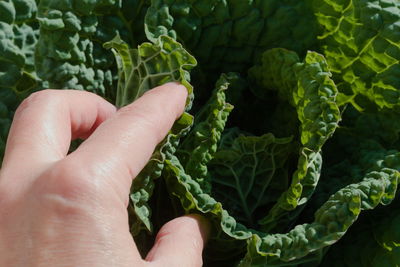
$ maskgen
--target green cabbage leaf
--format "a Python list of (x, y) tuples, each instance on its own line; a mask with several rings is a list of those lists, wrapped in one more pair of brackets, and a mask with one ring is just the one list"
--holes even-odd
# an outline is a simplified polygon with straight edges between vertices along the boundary
[[(129, 49), (128, 45), (118, 35), (112, 40), (104, 44), (104, 48), (112, 49), (118, 63), (119, 79), (116, 100), (117, 107), (121, 107), (131, 103), (141, 96), (147, 91), (164, 83), (176, 81), (180, 82), (187, 88), (188, 92), (187, 108), (190, 108), (193, 97), (193, 89), (188, 80), (190, 79), (188, 71), (196, 65), (196, 60), (178, 43), (171, 38), (166, 36), (161, 36), (155, 44), (147, 43), (143, 43), (136, 49)], [(153, 191), (154, 185), (153, 180), (160, 176), (166, 159), (170, 158), (175, 151), (180, 137), (187, 132), (193, 122), (193, 118), (189, 113), (184, 113), (175, 123), (166, 138), (158, 145), (149, 162), (134, 180), (130, 197), (132, 201), (134, 218), (131, 227), (131, 231), (133, 235), (137, 235), (142, 228), (152, 231), (151, 214), (151, 210), (147, 203)]]
[(398, 185), (400, 164), (400, 2), (395, 0), (154, 0), (0, 0), (0, 161), (3, 157), (9, 128), (18, 104), (31, 93), (48, 88), (84, 90), (98, 94), (120, 108), (131, 103), (147, 91), (166, 82), (181, 82), (188, 91), (185, 112), (175, 123), (165, 139), (157, 146), (150, 160), (132, 184), (128, 210), (131, 233), (144, 257), (149, 250), (157, 232), (166, 221), (188, 213), (201, 214), (211, 222), (211, 233), (203, 254), (205, 266), (295, 266), (299, 267), (328, 266), (399, 266), (400, 254)]
[(360, 110), (368, 109), (370, 105), (368, 102), (372, 102), (381, 108), (398, 108), (400, 82), (398, 78), (400, 74), (400, 4), (398, 0), (378, 1), (351, 1), (315, 0), (313, 5), (316, 18), (324, 30), (319, 37), (322, 44), (322, 50), (326, 57), (332, 71), (337, 76), (342, 96), (342, 102), (350, 102)]

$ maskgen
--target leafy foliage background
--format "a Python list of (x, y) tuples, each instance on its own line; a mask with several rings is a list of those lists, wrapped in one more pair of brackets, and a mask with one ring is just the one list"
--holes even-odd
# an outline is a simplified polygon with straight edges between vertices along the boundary
[(147, 166), (133, 182), (129, 209), (131, 230), (144, 255), (148, 249), (156, 232), (164, 222), (178, 215), (195, 212), (202, 214), (213, 223), (212, 235), (204, 253), (205, 266), (398, 266), (400, 261), (399, 203), (397, 190), (400, 164), (399, 144), (400, 50), (400, 2), (396, 0), (247, 0), (81, 0), (0, 0), (0, 154), (2, 158), (13, 114), (19, 103), (32, 92), (49, 88), (86, 90), (100, 95), (120, 107), (128, 104), (153, 87), (169, 81), (178, 81), (185, 85), (189, 93), (186, 112), (175, 124), (167, 137), (157, 148)]

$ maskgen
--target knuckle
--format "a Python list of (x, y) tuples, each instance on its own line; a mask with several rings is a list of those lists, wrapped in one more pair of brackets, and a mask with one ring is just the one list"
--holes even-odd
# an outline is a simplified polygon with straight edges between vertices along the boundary
[(95, 196), (91, 193), (91, 187), (83, 172), (79, 170), (79, 166), (72, 162), (60, 161), (50, 169), (43, 173), (34, 183), (30, 192), (31, 196), (34, 196), (35, 201), (43, 212), (48, 215), (63, 218), (71, 216), (87, 216), (91, 214), (90, 212), (96, 207), (96, 200), (92, 198)]
[(82, 164), (78, 162), (71, 160), (63, 160), (58, 163), (50, 170), (48, 175), (45, 175), (43, 179), (47, 180), (40, 184), (45, 184), (47, 185), (41, 188), (44, 192), (41, 193), (45, 194), (56, 195), (64, 199), (76, 201), (85, 201), (92, 198), (97, 194), (94, 193), (95, 189), (95, 183), (93, 183), (88, 172), (86, 168), (82, 168)]
[(126, 211), (126, 206), (121, 206), (121, 200), (116, 196), (114, 188), (108, 184), (105, 178), (99, 174), (95, 164), (90, 166), (80, 159), (74, 159), (67, 158), (57, 163), (37, 180), (35, 184), (34, 194), (38, 196), (44, 206), (48, 206), (50, 210), (65, 214), (77, 213), (82, 214), (82, 212), (91, 211), (108, 210), (112, 209), (114, 211), (122, 207), (121, 210)]

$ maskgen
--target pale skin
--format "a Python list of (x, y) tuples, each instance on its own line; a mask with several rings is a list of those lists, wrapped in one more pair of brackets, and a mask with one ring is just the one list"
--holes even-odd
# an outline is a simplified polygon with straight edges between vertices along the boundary
[[(9, 135), (4, 159), (0, 174), (0, 266), (27, 267), (31, 266), (52, 267), (75, 266), (85, 267), (120, 266), (202, 266), (202, 249), (208, 233), (208, 223), (199, 215), (190, 215), (177, 218), (164, 225), (159, 232), (153, 247), (145, 259), (141, 257), (129, 231), (127, 207), (129, 199), (129, 191), (132, 181), (148, 161), (156, 145), (163, 139), (174, 122), (183, 112), (187, 94), (184, 86), (174, 83), (169, 83), (149, 91), (133, 103), (117, 111), (114, 106), (92, 93), (69, 90), (47, 90), (32, 94), (17, 109)], [(86, 139), (77, 150), (68, 154), (70, 141), (78, 138)]]

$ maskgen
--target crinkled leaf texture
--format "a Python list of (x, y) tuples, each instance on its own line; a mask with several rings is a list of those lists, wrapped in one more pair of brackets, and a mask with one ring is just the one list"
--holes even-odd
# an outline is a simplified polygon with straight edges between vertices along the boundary
[[(170, 213), (159, 221), (157, 206), (151, 197), (155, 184), (161, 195), (159, 200), (177, 206), (176, 216), (182, 208), (186, 213), (195, 212), (205, 215), (213, 224), (211, 236), (205, 251), (206, 263), (215, 266), (232, 266), (236, 263), (245, 266), (394, 266), (399, 263), (398, 201), (387, 207), (375, 207), (389, 204), (395, 196), (400, 168), (399, 114), (400, 64), (400, 4), (398, 0), (306, 0), (262, 0), (250, 1), (228, 0), (103, 0), (99, 1), (45, 0), (2, 0), (0, 4), (0, 158), (3, 151), (13, 113), (20, 100), (30, 92), (44, 88), (75, 89), (94, 92), (121, 106), (128, 104), (153, 87), (168, 81), (179, 81), (187, 87), (189, 94), (186, 110), (191, 108), (193, 97), (188, 71), (196, 64), (185, 48), (201, 63), (192, 76), (197, 90), (193, 110), (196, 114), (193, 128), (180, 146), (179, 139), (189, 131), (194, 118), (186, 113), (176, 122), (167, 137), (156, 149), (149, 163), (135, 180), (132, 188), (130, 210), (132, 232), (136, 237), (158, 227), (172, 215), (167, 208), (162, 215)], [(214, 91), (209, 90), (218, 78)], [(372, 210), (360, 216), (362, 210)], [(254, 66), (247, 76), (249, 66)], [(337, 128), (342, 116), (341, 127)]]
[(295, 107), (300, 125), (300, 140), (301, 146), (297, 169), (293, 175), (291, 184), (288, 190), (282, 194), (267, 216), (260, 221), (264, 231), (269, 231), (277, 226), (284, 227), (297, 216), (301, 209), (291, 213), (287, 211), (292, 211), (300, 205), (305, 204), (312, 195), (318, 182), (322, 164), (321, 149), (326, 140), (332, 136), (340, 120), (340, 112), (336, 102), (337, 90), (330, 73), (326, 62), (323, 56), (314, 52), (308, 52), (303, 62), (300, 61), (296, 53), (283, 49), (270, 49), (263, 54), (262, 63), (250, 69), (249, 74), (262, 85), (253, 89), (257, 95), (263, 98), (267, 90), (278, 90), (280, 97), (286, 100)]
[(0, 163), (2, 160), (8, 133), (14, 112), (18, 103), (29, 93), (36, 89), (40, 88), (41, 83), (36, 75), (34, 67), (34, 52), (38, 37), (39, 31), (35, 18), (37, 11), (37, 3), (33, 0), (5, 0), (0, 2), (0, 100)]
[(360, 222), (356, 222), (354, 226), (344, 237), (338, 244), (328, 250), (322, 261), (320, 266), (327, 267), (339, 266), (348, 267), (372, 267), (389, 266), (398, 267), (400, 263), (400, 233), (399, 229), (400, 217), (398, 213), (390, 212), (399, 206), (394, 203), (384, 209), (376, 210), (365, 218), (360, 218)]
[[(321, 266), (358, 266), (363, 267), (371, 266), (375, 267), (380, 266), (398, 266), (399, 262), (399, 250), (400, 234), (398, 226), (400, 216), (398, 212), (399, 202), (397, 201), (386, 207), (377, 208), (371, 213), (366, 214), (360, 218), (345, 236), (338, 244), (327, 250), (327, 253), (321, 263)], [(390, 170), (396, 174), (400, 168), (400, 154), (395, 150), (387, 150), (372, 140), (367, 139), (353, 149), (357, 150), (355, 154), (351, 159), (352, 164), (351, 169), (359, 170), (361, 165), (365, 169), (375, 170), (384, 169)], [(341, 170), (342, 174), (337, 180), (349, 180), (345, 173), (344, 175), (345, 170)], [(335, 185), (327, 183), (323, 187), (335, 187)], [(391, 186), (396, 187), (396, 183)], [(331, 177), (326, 178), (331, 179)]]
[[(223, 232), (213, 233), (211, 242), (216, 246), (223, 246), (225, 254), (231, 249), (227, 258), (242, 254), (239, 250), (244, 248), (228, 239), (227, 235), (237, 240), (247, 240), (248, 244), (246, 256), (241, 262), (241, 266), (281, 266), (289, 261), (293, 264), (312, 261), (321, 256), (322, 248), (331, 245), (341, 238), (356, 219), (362, 210), (374, 209), (379, 204), (389, 204), (394, 198), (399, 177), (399, 172), (390, 168), (385, 168), (367, 173), (364, 179), (359, 184), (352, 184), (340, 190), (332, 196), (320, 208), (316, 213), (314, 222), (297, 226), (286, 234), (268, 234), (249, 229), (240, 224), (223, 209), (222, 205), (208, 194), (204, 194), (199, 184), (187, 174), (177, 158), (174, 156), (166, 162), (165, 177), (173, 194), (180, 198), (183, 206), (187, 212), (200, 212), (205, 214), (214, 221), (216, 228)], [(223, 255), (218, 256), (223, 259)]]
[(307, 1), (288, 0), (284, 1), (278, 0), (251, 1), (199, 0), (180, 0), (176, 1), (162, 0), (152, 0), (152, 4), (148, 10), (145, 20), (145, 27), (147, 38), (152, 41), (162, 35), (168, 35), (182, 42), (200, 62), (202, 68), (209, 70), (216, 70), (220, 73), (228, 71), (244, 71), (264, 50), (275, 47), (282, 47), (294, 50), (302, 54), (316, 43), (317, 25)]
[[(364, 178), (366, 172), (378, 171), (386, 168), (395, 173), (400, 170), (400, 156), (393, 144), (384, 146), (379, 141), (383, 140), (376, 137), (386, 134), (381, 132), (384, 119), (391, 120), (392, 116), (380, 117), (388, 114), (386, 112), (373, 114), (373, 118), (381, 117), (379, 121), (368, 124), (368, 130), (364, 130), (366, 126), (359, 123), (371, 120), (370, 114), (362, 114), (349, 107), (344, 113), (343, 126), (335, 135), (331, 143), (324, 150), (324, 156), (331, 159), (323, 171), (322, 178), (313, 198), (307, 205), (307, 211), (317, 209), (332, 193), (349, 184), (358, 183)], [(397, 198), (393, 203), (385, 207), (376, 207), (374, 211), (363, 214), (339, 242), (326, 250), (326, 254), (318, 266), (358, 266), (362, 267), (379, 266), (397, 266), (399, 254), (398, 248), (399, 236), (398, 232), (399, 202)], [(392, 123), (393, 130), (397, 127), (396, 123)], [(307, 218), (310, 215), (304, 214)], [(399, 192), (396, 193), (398, 199)]]
[(102, 45), (118, 34), (134, 48), (144, 40), (144, 29), (138, 25), (143, 27), (144, 13), (150, 2), (146, 0), (124, 0), (90, 1), (86, 0), (76, 1), (40, 0), (38, 8), (37, 19), (40, 25), (40, 33), (35, 55), (35, 67), (40, 78), (49, 82), (50, 88), (88, 90), (113, 100), (115, 96), (115, 89), (117, 85), (117, 68), (111, 52), (104, 49)]
[(320, 249), (326, 246), (331, 245), (341, 238), (357, 218), (361, 211), (373, 209), (379, 204), (388, 204), (394, 199), (400, 175), (398, 171), (388, 168), (384, 168), (379, 171), (374, 171), (367, 174), (361, 183), (356, 184), (352, 184), (340, 190), (332, 196), (329, 199), (316, 213), (314, 222), (310, 224), (305, 224), (297, 226), (287, 234), (280, 234), (259, 236), (254, 235), (249, 243), (248, 251), (245, 257), (241, 263), (241, 266), (272, 266), (282, 264), (282, 262), (291, 261), (298, 259), (297, 263), (307, 262), (307, 254), (311, 252), (316, 252)]
[(212, 95), (208, 101), (196, 115), (194, 126), (190, 133), (179, 147), (178, 154), (186, 170), (202, 187), (207, 193), (211, 193), (211, 182), (208, 173), (208, 169), (207, 165), (214, 156), (216, 151), (229, 114), (232, 110), (233, 106), (226, 102), (225, 92), (228, 88), (231, 82), (233, 82), (239, 78), (237, 74), (232, 73), (228, 74), (222, 74), (220, 78), (216, 83), (216, 87)]
[[(211, 182), (211, 193), (207, 192), (185, 169), (178, 158), (174, 157), (166, 162), (165, 177), (170, 191), (180, 199), (186, 212), (201, 212), (213, 219), (216, 233), (211, 237), (215, 256), (218, 245), (225, 250), (219, 255), (219, 259), (236, 258), (237, 261), (245, 251), (242, 240), (248, 240), (247, 255), (242, 264), (259, 264), (256, 262), (279, 264), (290, 261), (305, 262), (321, 255), (321, 249), (337, 241), (357, 217), (361, 209), (360, 197), (353, 197), (349, 188), (339, 192), (318, 211), (314, 223), (297, 226), (286, 234), (268, 234), (270, 229), (275, 229), (277, 222), (287, 227), (296, 216), (291, 213), (296, 207), (305, 203), (311, 196), (317, 184), (322, 164), (320, 152), (322, 145), (334, 132), (340, 119), (339, 110), (335, 102), (337, 92), (323, 57), (310, 51), (304, 62), (300, 62), (295, 53), (280, 49), (275, 49), (265, 53), (267, 60), (262, 66), (255, 67), (253, 75), (262, 75), (264, 80), (272, 80), (266, 75), (284, 72), (291, 75), (292, 80), (288, 79), (287, 86), (277, 83), (271, 85), (277, 90), (282, 90), (281, 95), (296, 108), (300, 126), (300, 142), (302, 146), (298, 163), (298, 169), (294, 174), (290, 185), (285, 185), (284, 180), (288, 180), (287, 167), (285, 163), (292, 148), (291, 138), (275, 138), (271, 133), (259, 137), (240, 135), (229, 141), (224, 140), (208, 165), (208, 175)], [(261, 212), (267, 216), (257, 223)], [(303, 238), (306, 231), (312, 240)], [(265, 208), (272, 204), (272, 208), (269, 213)], [(254, 229), (260, 229), (257, 224), (261, 224), (261, 232)], [(343, 211), (336, 215), (337, 208)], [(274, 68), (279, 70), (268, 71)], [(329, 215), (333, 220), (328, 220)]]
[(333, 73), (343, 82), (339, 85), (341, 102), (350, 102), (360, 110), (368, 109), (369, 105), (365, 98), (374, 103), (381, 108), (398, 108), (400, 97), (400, 6), (399, 0), (371, 1), (360, 0), (346, 1), (324, 0), (314, 0), (314, 11), (318, 21), (323, 28), (323, 32), (320, 37), (322, 46), (322, 50), (325, 55)]
[[(136, 49), (129, 49), (128, 45), (118, 35), (112, 40), (104, 44), (105, 48), (112, 49), (117, 61), (119, 72), (119, 79), (117, 95), (117, 106), (121, 107), (129, 104), (141, 96), (147, 91), (166, 82), (179, 81), (188, 89), (188, 96), (186, 108), (189, 109), (193, 98), (193, 89), (189, 82), (189, 70), (196, 65), (196, 60), (178, 43), (168, 36), (161, 36), (154, 44), (150, 43), (143, 43)], [(179, 142), (180, 137), (188, 131), (193, 122), (192, 116), (185, 112), (174, 124), (167, 136), (156, 148), (149, 162), (134, 180), (131, 191), (131, 197), (135, 219), (132, 220), (131, 231), (133, 235), (137, 235), (143, 228), (151, 232), (152, 231), (151, 212), (148, 202), (152, 194), (154, 188), (154, 184), (153, 180), (159, 177), (164, 166), (164, 161), (173, 155)]]
[(0, 2), (0, 86), (0, 90), (12, 89), (16, 91), (25, 91), (33, 89), (37, 86), (37, 79), (34, 68), (34, 51), (38, 36), (38, 25), (34, 21), (36, 15), (37, 9), (36, 1), (32, 0), (19, 0), (17, 1), (8, 0)]
[(119, 107), (125, 106), (138, 98), (150, 89), (168, 82), (175, 81), (180, 81), (188, 90), (189, 95), (186, 109), (190, 108), (193, 97), (193, 87), (189, 84), (190, 76), (188, 70), (192, 69), (197, 63), (194, 57), (189, 54), (181, 45), (168, 36), (161, 36), (154, 44), (148, 43), (143, 43), (136, 49), (129, 49), (128, 45), (117, 35), (113, 40), (104, 44), (104, 48), (112, 48), (118, 64), (119, 76), (116, 104)]

